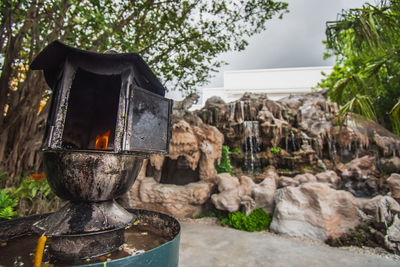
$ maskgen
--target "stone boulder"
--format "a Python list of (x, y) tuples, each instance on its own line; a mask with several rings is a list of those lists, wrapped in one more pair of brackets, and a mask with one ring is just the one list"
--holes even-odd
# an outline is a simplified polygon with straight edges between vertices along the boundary
[(217, 175), (216, 181), (218, 188), (219, 193), (211, 195), (211, 200), (215, 207), (220, 210), (226, 210), (230, 212), (234, 212), (239, 210), (240, 206), (241, 200), (239, 193), (239, 188), (240, 184), (239, 179), (236, 178), (227, 173), (223, 173)]
[(392, 197), (379, 195), (371, 199), (358, 199), (359, 214), (363, 221), (372, 223), (378, 226), (386, 228), (392, 224), (394, 215), (396, 214), (400, 214), (400, 204), (395, 201)]
[(343, 184), (342, 189), (351, 192), (354, 196), (359, 197), (371, 197), (375, 196), (379, 193), (379, 189), (378, 182), (376, 177), (378, 173), (375, 164), (375, 157), (369, 156), (365, 156), (360, 158), (357, 158), (348, 163), (344, 165), (339, 167), (339, 172), (341, 172), (342, 182)]
[(217, 176), (216, 180), (219, 193), (214, 194), (211, 196), (211, 200), (215, 207), (220, 210), (226, 210), (230, 212), (238, 211), (242, 207), (248, 216), (255, 208), (263, 208), (268, 213), (272, 213), (274, 206), (274, 196), (276, 189), (276, 183), (273, 177), (264, 179), (260, 184), (255, 184), (252, 179), (246, 176), (243, 176), (239, 179), (227, 173), (222, 173)]
[(387, 179), (387, 183), (390, 189), (391, 195), (394, 199), (396, 199), (400, 204), (400, 175), (396, 173), (394, 173)]
[(339, 189), (341, 181), (341, 179), (334, 171), (330, 170), (316, 174), (316, 178), (318, 182), (327, 183), (331, 184), (334, 189)]
[(279, 188), (283, 187), (292, 186), (296, 187), (297, 186), (300, 184), (299, 181), (294, 179), (295, 178), (285, 176), (281, 176), (279, 177), (278, 186)]
[(392, 251), (398, 254), (400, 253), (400, 220), (397, 214), (394, 217), (393, 224), (387, 229), (387, 233), (385, 237), (385, 246)]
[(160, 211), (180, 218), (183, 217), (191, 217), (194, 215), (199, 214), (202, 210), (202, 206), (209, 198), (211, 193), (212, 185), (213, 184), (202, 181), (181, 186), (169, 184), (160, 184), (151, 177), (147, 177), (135, 182), (139, 184), (137, 185), (138, 195), (130, 206), (137, 208), (141, 208)]
[(398, 218), (400, 214), (400, 204), (396, 202), (396, 200), (389, 196), (383, 196), (379, 195), (371, 199), (359, 199), (359, 214), (363, 222), (369, 223), (370, 227), (373, 227), (374, 231), (374, 235), (377, 240), (379, 240), (379, 243), (387, 249), (396, 253), (400, 253), (400, 222)]
[(400, 158), (395, 156), (391, 158), (382, 158), (380, 161), (380, 168), (387, 173), (400, 173)]
[(277, 188), (275, 179), (273, 178), (266, 178), (259, 184), (254, 185), (251, 192), (251, 195), (255, 202), (255, 207), (260, 208), (261, 208), (267, 213), (273, 213), (274, 205), (274, 196)]
[(306, 183), (296, 187), (287, 187), (277, 190), (275, 197), (275, 208), (272, 222), (270, 229), (276, 233), (291, 236), (300, 237), (324, 241), (329, 237), (336, 238), (347, 232), (351, 228), (356, 227), (360, 222), (357, 212), (357, 201), (353, 195), (345, 191), (332, 189), (328, 183)]
[(279, 181), (279, 176), (276, 169), (273, 165), (269, 165), (265, 170), (263, 173), (256, 175), (255, 180), (255, 181), (259, 183), (263, 181), (263, 180), (267, 178), (271, 178), (275, 180), (276, 183), (280, 182)]
[(309, 173), (305, 173), (303, 174), (299, 174), (294, 177), (293, 180), (298, 181), (299, 184), (302, 184), (310, 182), (316, 182), (317, 180), (317, 179), (313, 174)]

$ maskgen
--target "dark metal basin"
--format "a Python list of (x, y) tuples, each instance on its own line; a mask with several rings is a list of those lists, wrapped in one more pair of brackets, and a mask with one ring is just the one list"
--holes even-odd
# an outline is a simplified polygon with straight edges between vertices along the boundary
[(110, 200), (124, 194), (133, 184), (141, 168), (144, 157), (139, 155), (132, 155), (111, 153), (94, 151), (51, 150), (44, 152), (44, 169), (50, 186), (57, 196), (64, 199), (74, 201), (90, 201), (94, 202)]
[[(109, 266), (116, 266), (157, 267), (161, 266), (166, 267), (177, 267), (179, 259), (180, 225), (176, 219), (168, 215), (157, 212), (144, 210), (128, 209), (139, 221), (148, 224), (148, 227), (152, 229), (167, 240), (166, 242), (141, 254), (115, 259), (111, 261), (94, 263), (82, 266), (98, 267)], [(87, 258), (92, 251), (87, 251), (87, 247), (78, 247), (79, 243), (83, 240), (90, 243), (90, 246), (95, 245), (96, 240), (100, 240), (104, 245), (103, 238), (109, 238), (104, 235), (115, 233), (117, 234), (111, 241), (105, 240), (111, 243), (120, 239), (119, 228), (114, 231), (106, 231), (89, 234), (77, 235), (65, 235), (57, 237), (54, 236), (49, 239), (50, 245), (48, 253), (52, 253), (61, 258), (67, 258), (61, 253), (65, 252), (70, 253), (74, 250), (77, 250), (78, 258)], [(45, 214), (41, 215), (37, 215), (20, 218), (3, 222), (0, 222), (0, 242), (8, 242), (15, 238), (19, 247), (15, 252), (28, 255), (31, 251), (35, 249), (36, 243), (31, 247), (22, 247), (23, 244), (18, 241), (18, 237), (26, 236), (34, 234), (31, 229), (32, 224), (51, 215), (52, 214)], [(62, 247), (57, 243), (63, 239), (70, 239), (70, 245), (66, 245)], [(107, 246), (97, 253), (99, 254), (109, 253)], [(69, 266), (76, 264), (66, 264)]]

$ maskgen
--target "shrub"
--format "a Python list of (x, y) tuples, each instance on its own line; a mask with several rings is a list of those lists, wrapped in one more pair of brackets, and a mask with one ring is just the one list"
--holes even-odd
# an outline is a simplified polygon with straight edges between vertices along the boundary
[(237, 153), (238, 154), (242, 153), (241, 149), (239, 148), (234, 148), (232, 151), (232, 153)]
[(0, 218), (3, 219), (10, 219), (15, 216), (17, 215), (17, 213), (14, 209), (14, 207), (16, 207), (18, 203), (18, 200), (13, 198), (8, 194), (6, 189), (1, 189), (0, 192)]
[(266, 213), (260, 208), (253, 211), (247, 218), (245, 213), (240, 211), (232, 213), (229, 213), (227, 217), (220, 218), (221, 223), (223, 226), (227, 225), (231, 227), (236, 229), (243, 230), (251, 232), (256, 231), (261, 231), (269, 228), (270, 224), (272, 220), (272, 215)]
[(270, 151), (274, 154), (278, 154), (280, 152), (281, 148), (279, 147), (274, 147), (270, 148)]
[(230, 154), (229, 147), (225, 145), (222, 146), (222, 151), (220, 163), (219, 165), (215, 164), (215, 166), (217, 173), (230, 173), (232, 167), (230, 161)]

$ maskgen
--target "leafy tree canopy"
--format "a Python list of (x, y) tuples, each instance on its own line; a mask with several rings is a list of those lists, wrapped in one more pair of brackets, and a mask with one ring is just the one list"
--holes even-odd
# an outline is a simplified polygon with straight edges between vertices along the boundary
[(46, 44), (55, 39), (60, 39), (70, 45), (101, 52), (111, 48), (121, 52), (136, 52), (144, 56), (146, 61), (160, 77), (163, 82), (169, 82), (172, 87), (184, 90), (192, 89), (194, 85), (205, 82), (212, 71), (219, 67), (221, 63), (215, 59), (220, 53), (232, 50), (242, 50), (247, 46), (246, 38), (265, 29), (266, 21), (276, 15), (281, 15), (286, 11), (287, 3), (268, 0), (232, 0), (228, 1), (212, 0), (151, 0), (129, 1), (97, 0), (72, 0), (68, 1), (54, 0), (7, 0), (1, 6), (1, 15), (3, 19), (0, 35), (1, 53), (4, 58), (5, 46), (9, 41), (9, 37), (17, 36), (21, 32), (25, 34), (21, 37), (22, 45), (16, 52), (18, 61), (29, 63), (31, 59), (29, 55), (35, 56)]
[(12, 176), (20, 175), (21, 171), (32, 165), (37, 166), (41, 164), (33, 152), (39, 148), (48, 106), (43, 100), (49, 92), (41, 74), (29, 71), (28, 66), (35, 56), (50, 42), (58, 39), (69, 45), (94, 51), (103, 52), (109, 49), (114, 49), (120, 52), (136, 52), (141, 54), (159, 78), (170, 89), (178, 89), (187, 93), (208, 80), (212, 71), (216, 70), (223, 62), (217, 61), (217, 55), (227, 51), (245, 49), (247, 38), (265, 29), (266, 21), (275, 16), (282, 16), (287, 10), (287, 3), (269, 0), (138, 0), (134, 1), (116, 0), (2, 0), (0, 4), (0, 62), (2, 63), (0, 77), (0, 165)]
[(372, 119), (376, 120), (384, 126), (400, 135), (400, 52), (400, 0), (381, 0), (378, 5), (365, 4), (362, 8), (350, 9), (341, 13), (337, 21), (327, 22), (326, 37), (327, 57), (336, 56), (336, 64), (332, 73), (318, 85), (329, 89), (328, 96), (342, 106), (339, 114), (343, 119), (350, 112), (358, 113)]

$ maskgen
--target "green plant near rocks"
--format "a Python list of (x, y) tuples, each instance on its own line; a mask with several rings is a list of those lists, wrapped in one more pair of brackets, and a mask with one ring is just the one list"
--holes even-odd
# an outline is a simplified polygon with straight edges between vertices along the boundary
[(215, 166), (217, 173), (230, 173), (232, 166), (230, 162), (230, 151), (228, 146), (224, 145), (222, 147), (222, 152), (221, 157), (220, 164), (215, 164)]
[(21, 183), (19, 187), (13, 192), (14, 197), (19, 200), (18, 209), (19, 213), (26, 215), (47, 212), (51, 211), (57, 208), (61, 202), (59, 198), (52, 192), (48, 183), (46, 179), (32, 179), (32, 175), (30, 178), (24, 178)]
[(11, 218), (16, 216), (18, 214), (17, 213), (14, 208), (17, 206), (18, 202), (18, 200), (12, 197), (8, 194), (7, 189), (1, 189), (0, 192), (0, 219), (11, 219)]
[(274, 147), (270, 148), (270, 151), (274, 154), (278, 154), (280, 152), (281, 148), (279, 147)]
[(232, 154), (233, 153), (241, 154), (242, 152), (243, 151), (239, 148), (235, 148), (232, 150)]
[(230, 213), (226, 217), (219, 218), (223, 226), (227, 225), (233, 228), (250, 232), (256, 231), (260, 231), (268, 229), (272, 220), (272, 215), (265, 213), (265, 211), (259, 208), (253, 211), (247, 218), (245, 213), (241, 211)]
[(303, 168), (307, 170), (312, 170), (312, 167), (308, 165)]

